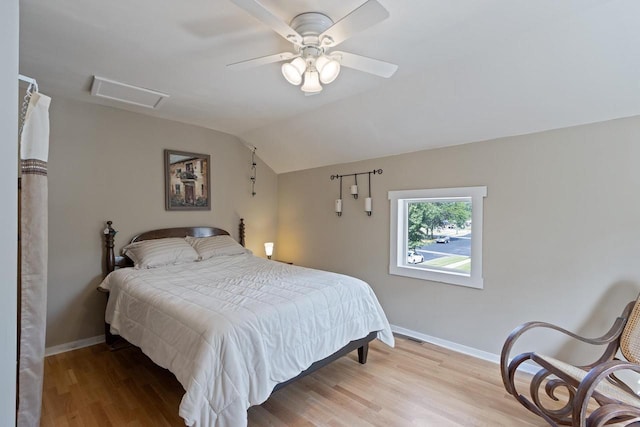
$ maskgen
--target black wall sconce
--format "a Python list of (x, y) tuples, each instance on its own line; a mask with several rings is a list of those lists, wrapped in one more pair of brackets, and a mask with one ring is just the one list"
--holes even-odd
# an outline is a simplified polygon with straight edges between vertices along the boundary
[[(342, 178), (340, 175), (339, 180), (339, 187), (340, 185), (339, 194), (339, 198), (335, 200), (335, 211), (338, 217), (342, 215)], [(332, 178), (330, 179), (333, 179), (333, 175)]]
[(358, 199), (358, 192), (357, 175), (368, 175), (368, 197), (365, 198), (365, 204), (364, 209), (368, 217), (372, 215), (371, 181), (371, 175), (379, 175), (383, 173), (383, 169), (375, 169), (375, 170), (366, 172), (347, 174), (342, 175), (338, 174), (330, 176), (330, 180), (339, 179), (339, 199), (335, 199), (335, 211), (338, 216), (342, 216), (342, 183), (343, 177), (354, 176), (354, 185), (351, 185), (350, 192), (354, 199)]
[(252, 197), (256, 195), (255, 187), (257, 176), (257, 164), (255, 158), (255, 156), (257, 148), (255, 146), (253, 147), (252, 148), (252, 153), (251, 174), (250, 178), (251, 184), (251, 191)]

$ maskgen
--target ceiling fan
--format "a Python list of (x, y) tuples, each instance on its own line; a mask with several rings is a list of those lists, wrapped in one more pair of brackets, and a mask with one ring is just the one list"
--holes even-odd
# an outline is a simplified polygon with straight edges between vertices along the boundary
[(296, 86), (302, 83), (301, 90), (307, 94), (319, 93), (322, 89), (321, 83), (328, 84), (335, 80), (342, 66), (366, 72), (389, 79), (399, 67), (394, 64), (351, 53), (331, 50), (356, 33), (388, 18), (390, 13), (376, 0), (368, 0), (360, 6), (335, 23), (327, 15), (316, 12), (307, 12), (295, 16), (288, 25), (266, 8), (257, 0), (230, 0), (235, 4), (265, 24), (294, 45), (294, 52), (285, 52), (247, 60), (227, 65), (227, 67), (234, 69), (245, 69), (277, 62), (286, 61), (282, 66), (282, 73), (287, 81)]

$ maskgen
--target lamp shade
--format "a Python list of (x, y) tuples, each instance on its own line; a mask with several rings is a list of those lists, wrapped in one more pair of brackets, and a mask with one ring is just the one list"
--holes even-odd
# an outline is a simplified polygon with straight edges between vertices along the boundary
[(270, 259), (273, 254), (274, 243), (272, 242), (265, 242), (264, 244), (266, 256)]
[(340, 63), (336, 60), (323, 55), (316, 59), (315, 66), (319, 73), (319, 77), (321, 82), (325, 84), (328, 84), (332, 82), (336, 79), (340, 72)]
[(302, 76), (306, 68), (306, 62), (300, 57), (298, 57), (289, 63), (284, 63), (281, 68), (283, 75), (288, 82), (294, 85), (299, 85), (302, 81)]
[(304, 83), (300, 90), (309, 93), (314, 93), (322, 91), (322, 87), (319, 80), (319, 74), (317, 71), (313, 71), (307, 70), (304, 74)]

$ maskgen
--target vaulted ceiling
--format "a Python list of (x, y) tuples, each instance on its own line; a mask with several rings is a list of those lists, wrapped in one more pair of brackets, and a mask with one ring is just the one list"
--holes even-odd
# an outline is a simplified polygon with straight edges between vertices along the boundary
[[(348, 39), (339, 49), (399, 64), (399, 70), (389, 80), (346, 68), (319, 95), (307, 96), (283, 79), (278, 63), (242, 71), (226, 69), (226, 64), (289, 50), (292, 45), (228, 0), (169, 1), (165, 0), (21, 0), (20, 72), (37, 78), (43, 93), (103, 104), (228, 132), (257, 147), (259, 156), (278, 173), (594, 122), (640, 114), (640, 0), (379, 0), (390, 13), (390, 18)], [(89, 92), (93, 74), (170, 94), (170, 99), (157, 110), (149, 110), (92, 97)], [(262, 4), (287, 23), (296, 15), (308, 11), (321, 12), (336, 20), (358, 7), (365, 0), (261, 0)]]

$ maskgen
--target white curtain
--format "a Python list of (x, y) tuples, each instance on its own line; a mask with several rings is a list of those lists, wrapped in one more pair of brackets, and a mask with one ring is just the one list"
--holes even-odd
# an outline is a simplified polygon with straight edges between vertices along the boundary
[(21, 298), (21, 324), (20, 333), (18, 387), (18, 406), (17, 423), (18, 427), (36, 427), (40, 425), (46, 322), (48, 240), (48, 196), (47, 167), (49, 144), (49, 115), (48, 110), (51, 99), (44, 95), (34, 92), (31, 97), (25, 117), (20, 144), (21, 170)]

